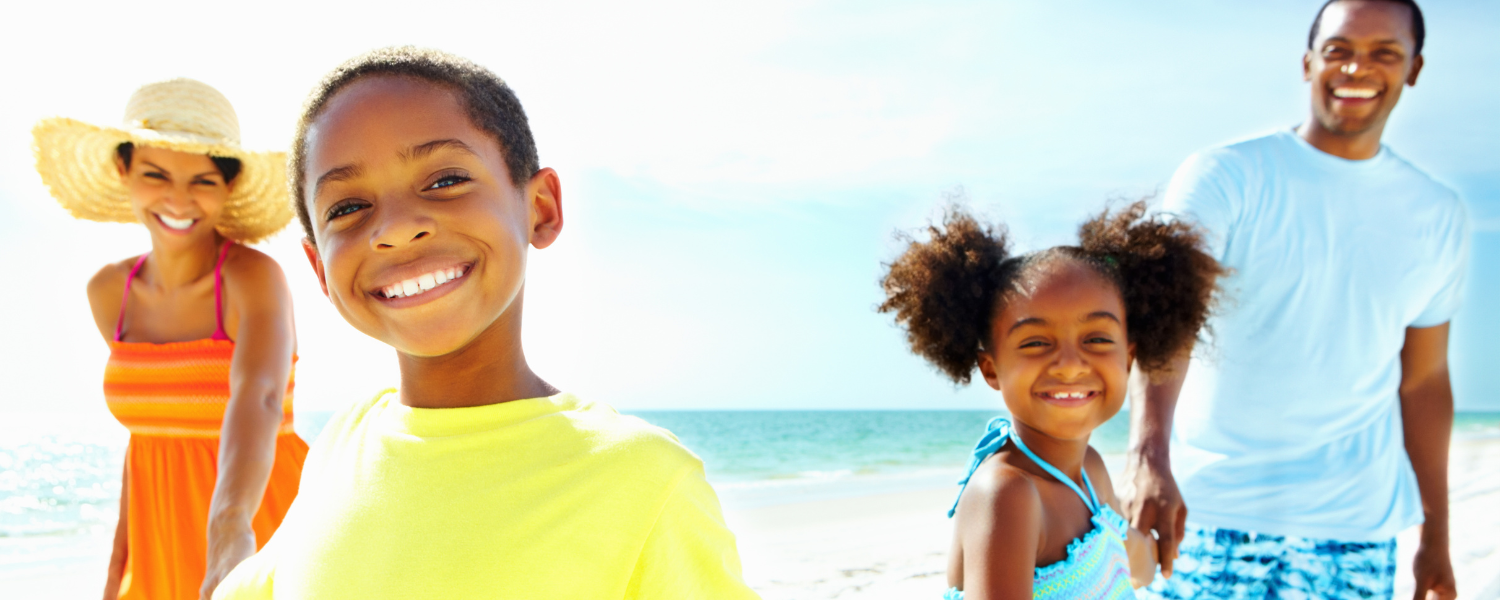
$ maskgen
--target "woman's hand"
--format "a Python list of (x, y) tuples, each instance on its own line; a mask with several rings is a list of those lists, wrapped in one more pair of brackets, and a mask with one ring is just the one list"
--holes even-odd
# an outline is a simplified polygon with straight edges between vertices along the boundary
[(237, 524), (219, 523), (209, 523), (207, 566), (205, 577), (200, 589), (200, 600), (211, 600), (213, 592), (220, 582), (239, 564), (256, 552), (256, 537), (247, 520)]
[(1128, 531), (1126, 543), (1127, 552), (1129, 559), (1132, 586), (1136, 588), (1144, 587), (1152, 583), (1158, 564), (1158, 549), (1152, 538), (1148, 535), (1135, 528), (1131, 527)]

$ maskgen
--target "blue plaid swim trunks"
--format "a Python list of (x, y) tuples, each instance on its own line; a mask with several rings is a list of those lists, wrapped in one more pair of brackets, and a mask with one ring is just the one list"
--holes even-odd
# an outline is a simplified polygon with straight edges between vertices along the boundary
[(1392, 598), (1396, 570), (1395, 539), (1382, 542), (1347, 542), (1267, 535), (1217, 528), (1199, 528), (1189, 525), (1170, 579), (1157, 576), (1152, 585), (1139, 591), (1138, 597), (1162, 600), (1184, 600), (1204, 598), (1240, 600), (1303, 599), (1334, 600), (1379, 598)]

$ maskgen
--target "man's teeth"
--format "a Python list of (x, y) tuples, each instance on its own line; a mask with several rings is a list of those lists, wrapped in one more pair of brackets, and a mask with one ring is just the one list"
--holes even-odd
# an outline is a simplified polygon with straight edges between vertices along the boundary
[(1369, 99), (1375, 97), (1378, 93), (1375, 89), (1339, 87), (1333, 90), (1333, 95), (1338, 98), (1348, 98)]
[(453, 267), (424, 274), (386, 287), (381, 290), (382, 294), (388, 298), (397, 298), (408, 297), (421, 294), (447, 282), (452, 281), (466, 274), (465, 267)]
[(162, 222), (164, 224), (170, 228), (178, 230), (184, 230), (190, 228), (196, 220), (194, 219), (177, 219), (163, 215), (157, 214), (158, 217)]

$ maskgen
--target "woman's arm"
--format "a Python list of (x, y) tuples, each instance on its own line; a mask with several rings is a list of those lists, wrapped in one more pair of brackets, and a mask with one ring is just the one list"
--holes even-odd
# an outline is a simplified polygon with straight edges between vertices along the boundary
[(965, 489), (954, 520), (962, 551), (963, 591), (965, 600), (1020, 600), (1033, 598), (1034, 574), (1037, 554), (1042, 543), (1041, 534), (1042, 507), (1039, 494), (1030, 478), (1017, 470), (1006, 467), (986, 468), (982, 465)]
[[(295, 346), (295, 338), (290, 294), (279, 266), (272, 259), (256, 251), (236, 246), (225, 266), (226, 313), (238, 314), (238, 324), (230, 334), (237, 341), (230, 374), (231, 393), (221, 431), (217, 480), (209, 510), (207, 570), (199, 595), (209, 599), (214, 588), (233, 568), (256, 551), (256, 539), (251, 523), (261, 504), (274, 462), (276, 440), (283, 413), (283, 401)], [(226, 325), (234, 322), (226, 317)]]
[(120, 495), (120, 507), (113, 547), (107, 574), (106, 585), (103, 600), (117, 600), (128, 553), (128, 521), (127, 517), (129, 469), (127, 460), (126, 465), (122, 470), (122, 481)]

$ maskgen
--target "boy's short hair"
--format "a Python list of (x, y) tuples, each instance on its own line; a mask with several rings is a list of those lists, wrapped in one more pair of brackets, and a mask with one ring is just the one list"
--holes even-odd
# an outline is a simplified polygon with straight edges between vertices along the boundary
[(346, 61), (327, 75), (307, 100), (297, 127), (290, 165), (289, 180), (297, 214), (308, 240), (315, 239), (304, 190), (306, 183), (306, 137), (309, 126), (321, 113), (330, 99), (345, 87), (367, 76), (391, 76), (415, 78), (448, 88), (457, 94), (473, 125), (493, 136), (501, 148), (512, 183), (519, 187), (524, 186), (540, 168), (535, 142), (525, 113), (518, 98), (502, 79), (489, 70), (471, 61), (442, 51), (406, 46), (378, 49)]

